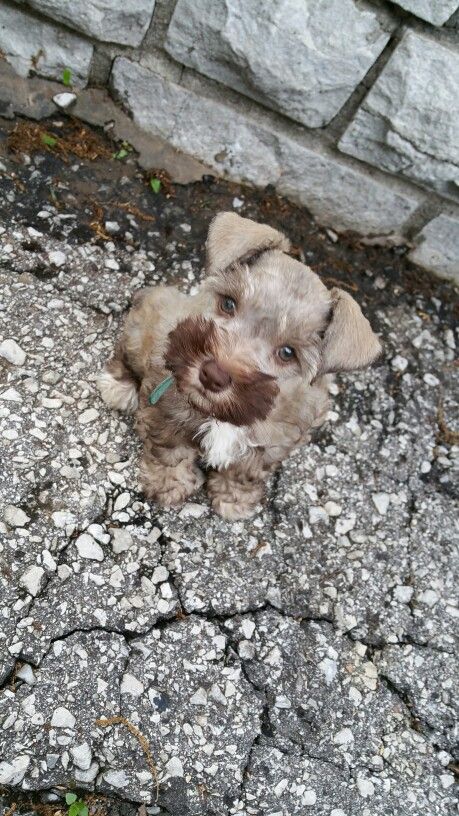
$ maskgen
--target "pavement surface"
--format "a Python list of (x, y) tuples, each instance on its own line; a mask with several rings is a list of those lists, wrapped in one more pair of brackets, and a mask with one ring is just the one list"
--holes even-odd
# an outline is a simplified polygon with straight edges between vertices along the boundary
[[(0, 787), (3, 805), (53, 815), (62, 805), (63, 793), (76, 789), (94, 814), (198, 816), (448, 816), (456, 812), (454, 777), (457, 770), (458, 606), (457, 485), (458, 421), (454, 290), (406, 264), (404, 247), (383, 250), (319, 228), (307, 213), (265, 191), (256, 192), (208, 178), (181, 188), (156, 172), (161, 188), (155, 193), (129, 153), (115, 160), (111, 144), (71, 120), (55, 119), (42, 125), (54, 143), (11, 122), (0, 125)], [(286, 230), (296, 252), (331, 285), (342, 285), (356, 296), (384, 340), (385, 356), (376, 369), (337, 378), (329, 420), (311, 444), (288, 459), (271, 484), (267, 501), (252, 521), (228, 524), (211, 513), (204, 493), (178, 511), (161, 511), (140, 494), (136, 465), (138, 446), (131, 419), (109, 411), (99, 399), (94, 380), (110, 351), (133, 292), (145, 284), (173, 281), (190, 291), (201, 278), (206, 225), (217, 210), (232, 209)]]

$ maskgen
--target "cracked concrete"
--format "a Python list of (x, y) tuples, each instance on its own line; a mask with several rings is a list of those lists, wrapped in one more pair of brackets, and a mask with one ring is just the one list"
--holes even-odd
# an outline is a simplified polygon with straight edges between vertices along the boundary
[[(448, 816), (454, 812), (454, 763), (457, 758), (457, 513), (455, 505), (458, 429), (453, 290), (407, 265), (404, 247), (385, 250), (359, 245), (319, 228), (307, 213), (270, 195), (211, 180), (153, 194), (134, 160), (60, 160), (49, 151), (13, 157), (5, 143), (13, 122), (0, 129), (0, 473), (0, 783), (5, 801), (55, 801), (69, 788), (106, 794), (116, 811), (131, 816), (144, 803), (150, 816), (300, 816), (420, 816)], [(96, 395), (95, 376), (110, 351), (133, 292), (143, 285), (169, 280), (188, 290), (201, 278), (206, 223), (218, 209), (233, 209), (286, 230), (296, 252), (328, 282), (354, 292), (383, 338), (386, 355), (377, 369), (337, 378), (329, 420), (310, 445), (287, 460), (270, 485), (267, 501), (253, 521), (230, 524), (211, 514), (204, 492), (178, 511), (163, 511), (146, 501), (139, 490), (136, 463), (138, 448), (130, 418), (109, 412)], [(96, 720), (124, 717), (106, 728)], [(126, 721), (148, 741), (142, 747)]]

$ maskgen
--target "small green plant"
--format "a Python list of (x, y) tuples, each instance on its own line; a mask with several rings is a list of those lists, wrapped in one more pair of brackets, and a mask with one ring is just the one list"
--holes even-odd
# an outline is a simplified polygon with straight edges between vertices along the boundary
[(112, 156), (114, 159), (121, 160), (123, 159), (131, 153), (133, 149), (131, 145), (127, 141), (123, 141), (119, 149), (115, 152), (114, 152)]
[(76, 794), (72, 792), (67, 792), (65, 798), (66, 803), (69, 807), (67, 812), (68, 816), (88, 816), (88, 808), (86, 804), (81, 800), (79, 800)]
[(49, 147), (53, 147), (55, 146), (57, 142), (57, 138), (47, 133), (42, 133), (41, 136), (42, 143)]
[(71, 69), (67, 68), (65, 68), (62, 75), (62, 80), (63, 84), (67, 87), (71, 85), (72, 75)]
[(159, 192), (161, 188), (161, 181), (157, 178), (154, 178), (150, 179), (150, 186), (152, 190), (155, 194), (159, 193)]

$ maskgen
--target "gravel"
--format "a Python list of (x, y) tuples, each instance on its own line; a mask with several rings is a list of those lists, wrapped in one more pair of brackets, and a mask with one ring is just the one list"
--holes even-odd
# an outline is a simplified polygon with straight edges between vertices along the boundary
[[(451, 289), (410, 275), (401, 251), (357, 247), (318, 228), (305, 213), (270, 196), (210, 180), (152, 197), (132, 160), (64, 163), (47, 154), (14, 164), (0, 142), (0, 155), (12, 176), (0, 176), (0, 434), (3, 454), (0, 463), (0, 780), (11, 802), (20, 791), (52, 798), (73, 787), (111, 796), (128, 816), (144, 803), (148, 814), (251, 816), (420, 816), (450, 816), (454, 811), (453, 775), (457, 721), (457, 475), (456, 339), (450, 309)], [(201, 277), (206, 224), (215, 210), (232, 209), (283, 227), (309, 263), (354, 290), (383, 338), (386, 357), (374, 370), (339, 377), (331, 389), (333, 403), (327, 424), (308, 446), (288, 459), (270, 483), (267, 500), (254, 520), (229, 524), (212, 514), (204, 491), (177, 511), (162, 511), (141, 496), (136, 465), (139, 447), (131, 418), (109, 411), (99, 398), (94, 379), (114, 344), (122, 316), (137, 288), (165, 280), (190, 291)], [(88, 195), (102, 201), (97, 231)], [(49, 202), (51, 179), (60, 205)], [(113, 202), (131, 202), (121, 210)]]

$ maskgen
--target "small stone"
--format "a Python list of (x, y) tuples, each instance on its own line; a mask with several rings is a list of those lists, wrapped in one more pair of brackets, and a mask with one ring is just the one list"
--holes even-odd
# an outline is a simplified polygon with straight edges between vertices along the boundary
[(111, 234), (115, 234), (119, 232), (120, 231), (120, 227), (117, 221), (106, 221), (105, 224), (105, 229), (107, 233)]
[(317, 799), (317, 796), (315, 791), (311, 789), (305, 791), (302, 798), (302, 802), (304, 805), (311, 806), (315, 804)]
[(337, 503), (333, 501), (327, 501), (324, 506), (325, 510), (329, 516), (335, 517), (339, 516), (342, 512), (342, 506)]
[(374, 786), (371, 780), (361, 777), (357, 777), (357, 785), (360, 795), (364, 798), (368, 798), (374, 796)]
[(119, 554), (128, 550), (132, 547), (133, 543), (132, 537), (130, 533), (126, 530), (121, 528), (111, 528), (110, 531), (113, 537), (112, 544), (112, 549), (115, 554)]
[(131, 497), (129, 493), (123, 492), (115, 499), (114, 506), (114, 511), (117, 512), (123, 509), (129, 505)]
[(346, 745), (354, 741), (354, 737), (352, 731), (348, 728), (344, 728), (336, 734), (333, 738), (333, 742), (338, 745)]
[(87, 533), (83, 533), (76, 539), (75, 544), (77, 550), (80, 557), (91, 560), (103, 561), (104, 557), (103, 551), (99, 544), (95, 541), (93, 537)]
[(436, 387), (440, 384), (440, 380), (434, 375), (430, 373), (426, 373), (423, 377), (423, 381), (428, 385), (432, 387)]
[(418, 601), (425, 604), (430, 608), (432, 608), (438, 602), (439, 598), (438, 594), (434, 590), (428, 589), (420, 594), (418, 597)]
[(386, 515), (390, 502), (390, 498), (389, 494), (385, 493), (373, 493), (372, 496), (372, 501), (380, 515)]
[(56, 250), (57, 251), (52, 251), (48, 253), (49, 262), (53, 265), (58, 268), (64, 265), (66, 261), (66, 255), (62, 251)]
[(17, 678), (22, 680), (28, 685), (32, 686), (35, 684), (36, 680), (32, 667), (27, 663), (22, 665), (20, 669), (17, 671), (16, 676)]
[(400, 355), (396, 355), (391, 361), (391, 365), (394, 370), (401, 372), (405, 371), (408, 366), (408, 360), (404, 357)]
[(399, 585), (394, 588), (394, 598), (401, 603), (409, 603), (413, 595), (414, 591), (413, 587), (405, 585)]
[(144, 685), (131, 674), (129, 673), (125, 673), (122, 678), (120, 689), (120, 694), (128, 694), (135, 697), (139, 697), (144, 691)]
[(356, 513), (350, 513), (348, 517), (340, 518), (337, 521), (335, 525), (335, 531), (337, 535), (342, 536), (346, 535), (349, 532), (355, 527), (356, 519)]
[(155, 584), (161, 583), (167, 580), (169, 576), (169, 571), (164, 566), (160, 565), (154, 569), (151, 579), (152, 583)]
[(57, 728), (68, 728), (73, 729), (76, 723), (76, 719), (73, 715), (67, 708), (61, 706), (57, 707), (53, 714), (51, 721), (51, 726)]
[(184, 777), (184, 771), (182, 763), (178, 757), (173, 757), (166, 763), (165, 770), (169, 777)]
[(30, 517), (20, 508), (13, 505), (6, 505), (3, 516), (4, 520), (9, 526), (14, 527), (25, 527), (30, 520)]
[(190, 517), (195, 518), (199, 518), (203, 516), (207, 511), (207, 507), (203, 505), (195, 503), (189, 503), (185, 504), (178, 515), (182, 518)]
[(73, 746), (70, 750), (73, 760), (75, 766), (85, 771), (89, 769), (91, 765), (92, 759), (92, 754), (90, 746), (87, 742), (83, 742), (83, 743), (79, 745)]
[(0, 397), (3, 400), (13, 402), (22, 402), (22, 397), (15, 388), (11, 387), (1, 394)]
[(193, 705), (207, 705), (207, 693), (204, 688), (200, 687), (190, 698), (190, 703)]
[(30, 762), (30, 756), (24, 755), (19, 755), (10, 762), (0, 762), (0, 784), (19, 785), (22, 781), (29, 766)]
[(105, 773), (103, 777), (106, 783), (111, 786), (118, 788), (122, 788), (127, 787), (129, 781), (126, 773), (123, 769), (119, 771), (109, 771)]
[(45, 573), (42, 567), (36, 566), (31, 566), (21, 577), (19, 583), (28, 593), (34, 597), (38, 594), (42, 585), (42, 580)]
[(326, 511), (323, 507), (319, 506), (313, 506), (309, 508), (309, 520), (311, 525), (321, 522), (328, 522), (329, 517)]
[(118, 271), (120, 267), (119, 268), (119, 264), (115, 259), (111, 258), (109, 258), (105, 260), (104, 264), (106, 268), (114, 271)]
[(9, 362), (14, 365), (21, 366), (24, 364), (26, 358), (26, 354), (14, 339), (8, 338), (3, 341), (0, 345), (0, 356), (7, 360)]
[(90, 423), (96, 420), (99, 416), (99, 412), (94, 408), (90, 408), (82, 412), (79, 416), (79, 422), (82, 426)]
[(57, 94), (53, 97), (53, 102), (60, 108), (65, 110), (71, 106), (75, 102), (77, 98), (76, 94), (69, 92), (65, 92)]

